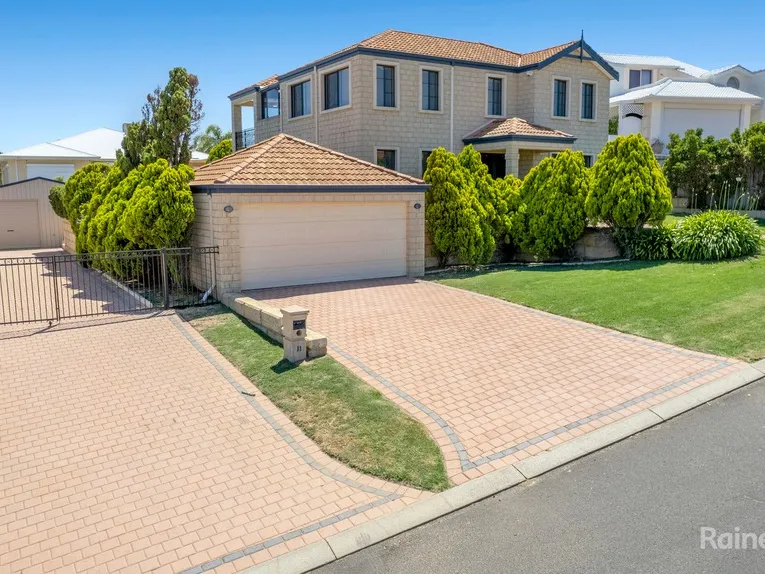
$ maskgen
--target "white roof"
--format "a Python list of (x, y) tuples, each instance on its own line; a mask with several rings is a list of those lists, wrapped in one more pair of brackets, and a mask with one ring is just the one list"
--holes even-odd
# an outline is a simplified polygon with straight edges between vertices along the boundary
[(702, 78), (709, 72), (704, 69), (669, 57), (661, 56), (647, 56), (620, 54), (607, 54), (601, 53), (600, 55), (608, 62), (613, 65), (642, 66), (656, 68), (673, 68), (696, 78)]
[[(20, 158), (47, 158), (103, 160), (112, 162), (116, 160), (116, 153), (121, 147), (124, 135), (122, 131), (105, 128), (98, 128), (77, 135), (0, 154), (0, 159), (13, 157)], [(209, 155), (202, 152), (192, 151), (192, 160), (205, 161)]]
[(757, 103), (763, 101), (760, 97), (733, 88), (718, 86), (707, 82), (692, 80), (678, 80), (666, 78), (658, 82), (630, 90), (621, 95), (610, 98), (612, 104), (644, 101), (650, 99), (698, 99), (705, 100), (746, 102)]

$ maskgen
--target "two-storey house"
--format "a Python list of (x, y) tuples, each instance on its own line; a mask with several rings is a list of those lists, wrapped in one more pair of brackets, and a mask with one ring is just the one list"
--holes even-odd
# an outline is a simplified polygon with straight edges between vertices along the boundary
[[(388, 30), (306, 65), (239, 90), (230, 96), (236, 150), (283, 132), (413, 176), (422, 176), (429, 151), (440, 146), (457, 153), (468, 143), (477, 148), (494, 176), (524, 175), (545, 156), (566, 149), (582, 150), (588, 163), (592, 163), (608, 139), (609, 83), (619, 75), (582, 39), (542, 50), (523, 54), (481, 43)], [(243, 130), (243, 114), (253, 114), (254, 128)]]

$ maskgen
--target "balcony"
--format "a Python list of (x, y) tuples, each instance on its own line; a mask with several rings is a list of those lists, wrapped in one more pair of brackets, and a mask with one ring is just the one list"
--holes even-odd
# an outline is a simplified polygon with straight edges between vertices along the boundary
[(235, 133), (235, 139), (234, 144), (235, 150), (245, 149), (243, 148), (249, 147), (255, 144), (255, 128), (251, 128), (236, 132)]

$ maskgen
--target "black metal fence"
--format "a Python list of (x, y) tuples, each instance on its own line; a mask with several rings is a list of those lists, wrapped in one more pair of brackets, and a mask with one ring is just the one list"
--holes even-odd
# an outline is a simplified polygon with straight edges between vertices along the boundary
[(11, 324), (58, 321), (64, 319), (119, 313), (129, 313), (213, 303), (217, 274), (216, 261), (218, 247), (184, 248), (78, 254), (74, 255), (42, 253), (38, 256), (0, 259), (0, 324)]

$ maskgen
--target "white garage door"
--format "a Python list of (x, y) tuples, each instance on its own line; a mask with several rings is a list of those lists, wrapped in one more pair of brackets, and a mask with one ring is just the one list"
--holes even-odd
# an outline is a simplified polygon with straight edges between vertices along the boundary
[(38, 201), (6, 201), (0, 200), (0, 249), (33, 248), (40, 247), (40, 235), (38, 209)]
[(683, 136), (688, 129), (702, 128), (705, 136), (713, 136), (717, 138), (729, 138), (731, 133), (739, 126), (740, 109), (699, 109), (677, 108), (665, 108), (664, 112), (662, 141), (669, 142), (669, 133), (676, 133)]
[(27, 179), (31, 179), (37, 177), (44, 177), (50, 179), (55, 179), (59, 176), (65, 180), (74, 173), (75, 169), (74, 164), (33, 164), (27, 163)]
[(284, 203), (244, 205), (240, 207), (240, 235), (242, 288), (247, 289), (399, 276), (406, 275), (406, 204), (402, 202), (383, 203)]

